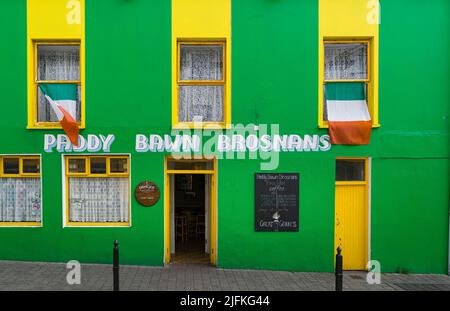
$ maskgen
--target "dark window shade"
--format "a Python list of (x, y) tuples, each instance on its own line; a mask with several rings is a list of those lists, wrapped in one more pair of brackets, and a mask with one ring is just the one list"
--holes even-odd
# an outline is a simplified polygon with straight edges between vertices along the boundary
[(365, 160), (336, 160), (336, 181), (365, 181)]

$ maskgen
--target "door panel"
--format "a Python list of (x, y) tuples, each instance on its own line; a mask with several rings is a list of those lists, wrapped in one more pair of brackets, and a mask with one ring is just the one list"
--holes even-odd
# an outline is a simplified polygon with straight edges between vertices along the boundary
[(366, 184), (356, 184), (342, 185), (336, 184), (335, 193), (335, 249), (340, 245), (342, 249), (343, 261), (343, 266), (344, 270), (365, 270), (367, 261), (367, 195)]

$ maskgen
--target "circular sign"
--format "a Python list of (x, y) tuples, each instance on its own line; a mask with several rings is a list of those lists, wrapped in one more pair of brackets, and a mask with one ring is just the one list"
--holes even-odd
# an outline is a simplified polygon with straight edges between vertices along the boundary
[(146, 206), (151, 206), (157, 203), (160, 197), (160, 191), (156, 184), (150, 181), (145, 181), (138, 184), (135, 189), (135, 197), (136, 199), (141, 205)]

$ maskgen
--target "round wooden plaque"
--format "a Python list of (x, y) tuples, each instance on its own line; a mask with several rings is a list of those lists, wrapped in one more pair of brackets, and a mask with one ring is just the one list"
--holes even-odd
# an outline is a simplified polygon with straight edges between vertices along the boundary
[(146, 206), (151, 206), (157, 203), (160, 197), (160, 191), (156, 184), (150, 181), (145, 181), (138, 184), (135, 189), (135, 197), (136, 199), (141, 205)]

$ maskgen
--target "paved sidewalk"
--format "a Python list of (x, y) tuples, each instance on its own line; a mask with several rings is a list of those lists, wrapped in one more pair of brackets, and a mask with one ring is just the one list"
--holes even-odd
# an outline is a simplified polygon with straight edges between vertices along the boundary
[[(308, 291), (312, 290), (325, 291), (334, 290), (334, 273), (298, 273), (279, 271), (222, 269), (207, 266), (195, 265), (178, 265), (165, 267), (120, 266), (120, 290), (167, 291), (199, 291), (221, 290), (228, 291)], [(81, 264), (81, 285), (68, 285), (66, 281), (67, 270), (65, 264), (0, 261), (0, 291), (10, 290), (15, 291), (22, 291), (26, 290), (39, 291), (54, 290), (58, 291), (75, 290), (98, 290), (107, 291), (112, 289), (112, 265)], [(379, 290), (387, 291), (410, 290), (445, 290), (450, 291), (450, 277), (445, 275), (422, 275), (382, 274), (380, 285), (369, 285), (366, 281), (366, 272), (344, 272), (344, 290), (362, 290), (366, 291)]]

